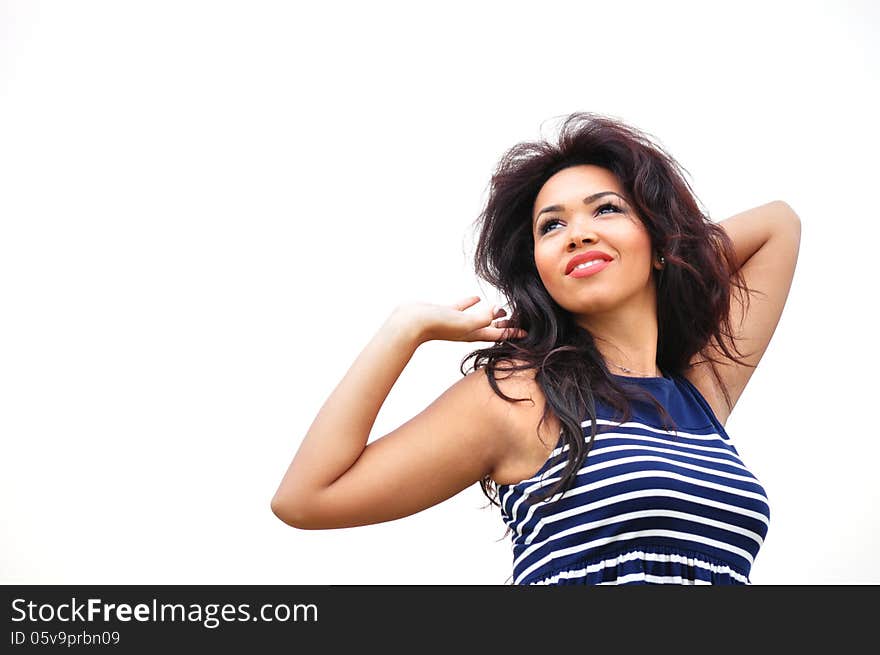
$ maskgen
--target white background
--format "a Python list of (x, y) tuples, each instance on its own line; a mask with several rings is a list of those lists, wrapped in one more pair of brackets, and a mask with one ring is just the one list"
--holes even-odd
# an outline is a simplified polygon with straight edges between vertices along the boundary
[[(715, 221), (770, 200), (785, 199), (802, 217), (802, 247), (791, 294), (773, 340), (726, 427), (771, 499), (771, 528), (752, 570), (752, 583), (880, 583), (880, 487), (877, 476), (880, 435), (873, 419), (880, 362), (877, 354), (878, 174), (878, 8), (873, 2), (541, 2), (409, 3), (153, 2), (5, 2), (0, 19), (0, 435), (0, 581), (7, 583), (505, 584), (512, 556), (497, 507), (488, 507), (478, 485), (420, 514), (374, 526), (306, 532), (286, 526), (270, 512), (270, 499), (317, 411), (394, 306), (407, 299), (446, 303), (473, 294), (494, 302), (499, 296), (471, 272), (472, 222), (480, 212), (495, 161), (515, 142), (552, 136), (556, 119), (573, 111), (598, 111), (621, 119), (653, 135), (687, 170), (695, 192)], [(406, 422), (457, 380), (462, 356), (485, 343), (430, 343), (419, 348), (377, 417), (371, 441)]]

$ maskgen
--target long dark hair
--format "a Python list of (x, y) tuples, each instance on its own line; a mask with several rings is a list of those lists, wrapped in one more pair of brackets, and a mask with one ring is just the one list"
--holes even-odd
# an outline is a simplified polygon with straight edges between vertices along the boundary
[[(466, 355), (461, 366), (474, 357), (473, 370), (486, 366), (488, 379), (495, 393), (511, 403), (530, 400), (506, 396), (498, 387), (495, 373), (531, 369), (547, 401), (536, 433), (552, 411), (563, 426), (558, 443), (567, 444), (568, 458), (557, 483), (528, 497), (532, 503), (570, 488), (598, 433), (595, 403), (597, 397), (616, 410), (624, 423), (632, 417), (630, 401), (641, 396), (655, 407), (667, 426), (675, 421), (652, 395), (635, 384), (613, 379), (589, 331), (575, 322), (571, 313), (560, 307), (545, 289), (535, 266), (531, 211), (541, 186), (556, 172), (572, 165), (592, 164), (614, 173), (650, 235), (652, 250), (664, 255), (666, 265), (660, 270), (652, 269), (656, 286), (658, 330), (657, 366), (668, 374), (681, 375), (698, 353), (702, 362), (708, 362), (730, 407), (729, 393), (718, 374), (713, 349), (738, 362), (741, 356), (733, 338), (729, 317), (732, 289), (750, 292), (737, 266), (733, 244), (724, 230), (701, 211), (678, 162), (646, 134), (611, 117), (581, 111), (566, 116), (555, 143), (544, 141), (517, 143), (502, 156), (491, 179), (488, 202), (476, 221), (478, 239), (474, 257), (476, 274), (499, 290), (508, 303), (511, 325), (528, 331), (526, 337), (500, 341)], [(498, 488), (488, 475), (479, 482), (490, 503), (498, 505)], [(590, 417), (591, 439), (585, 444), (582, 420)], [(729, 352), (728, 339), (738, 355)]]

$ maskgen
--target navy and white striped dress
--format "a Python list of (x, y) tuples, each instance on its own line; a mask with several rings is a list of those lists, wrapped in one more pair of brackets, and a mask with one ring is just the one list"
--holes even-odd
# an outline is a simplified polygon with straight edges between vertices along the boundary
[[(571, 488), (530, 506), (524, 500), (538, 489), (554, 485), (566, 463), (569, 446), (561, 447), (562, 439), (537, 474), (518, 483), (498, 486), (503, 521), (512, 528), (513, 585), (634, 584), (751, 584), (749, 572), (770, 525), (767, 493), (742, 461), (732, 441), (699, 391), (684, 376), (665, 375), (653, 378), (614, 376), (624, 382), (634, 382), (651, 393), (673, 417), (679, 430), (666, 431), (657, 410), (643, 399), (632, 400), (633, 416), (626, 424), (613, 420), (614, 411), (597, 399), (597, 434)], [(583, 421), (585, 441), (590, 437), (591, 419)]]

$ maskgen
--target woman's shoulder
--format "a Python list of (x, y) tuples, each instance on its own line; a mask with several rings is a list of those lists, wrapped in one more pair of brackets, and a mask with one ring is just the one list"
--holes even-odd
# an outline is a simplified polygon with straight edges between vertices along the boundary
[(492, 369), (492, 377), (501, 391), (506, 395), (516, 399), (527, 398), (529, 403), (521, 402), (518, 404), (528, 404), (533, 406), (542, 405), (545, 399), (543, 392), (537, 380), (537, 367), (524, 360), (512, 358), (496, 361)]
[[(543, 394), (535, 378), (535, 370), (524, 362), (519, 360), (495, 361), (494, 366), (483, 365), (467, 375), (474, 378), (473, 383), (481, 386), (483, 392), (497, 399), (497, 406), (506, 408), (505, 414), (510, 414), (510, 408), (506, 407), (512, 404), (524, 404), (535, 405), (543, 400)], [(501, 393), (509, 398), (501, 398), (493, 387), (497, 387)]]
[(542, 417), (547, 404), (545, 396), (536, 379), (536, 367), (522, 360), (512, 359), (496, 363), (493, 377), (500, 392), (512, 400), (499, 399), (503, 402), (505, 455), (499, 459), (491, 477), (498, 484), (511, 484), (531, 476), (545, 461), (557, 444), (561, 424), (553, 411), (549, 407), (542, 423)]

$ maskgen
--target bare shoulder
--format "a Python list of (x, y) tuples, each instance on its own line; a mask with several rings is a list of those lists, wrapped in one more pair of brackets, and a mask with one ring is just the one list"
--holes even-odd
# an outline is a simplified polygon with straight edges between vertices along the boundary
[[(497, 366), (495, 379), (501, 392), (512, 399), (527, 399), (519, 402), (511, 402), (499, 398), (505, 405), (503, 410), (505, 446), (490, 477), (498, 484), (515, 484), (534, 475), (544, 464), (557, 443), (561, 427), (557, 417), (551, 412), (542, 424), (541, 419), (546, 400), (542, 390), (536, 380), (534, 368), (511, 370), (510, 366), (505, 363)], [(511, 364), (517, 367), (522, 366), (524, 362), (512, 359)]]

